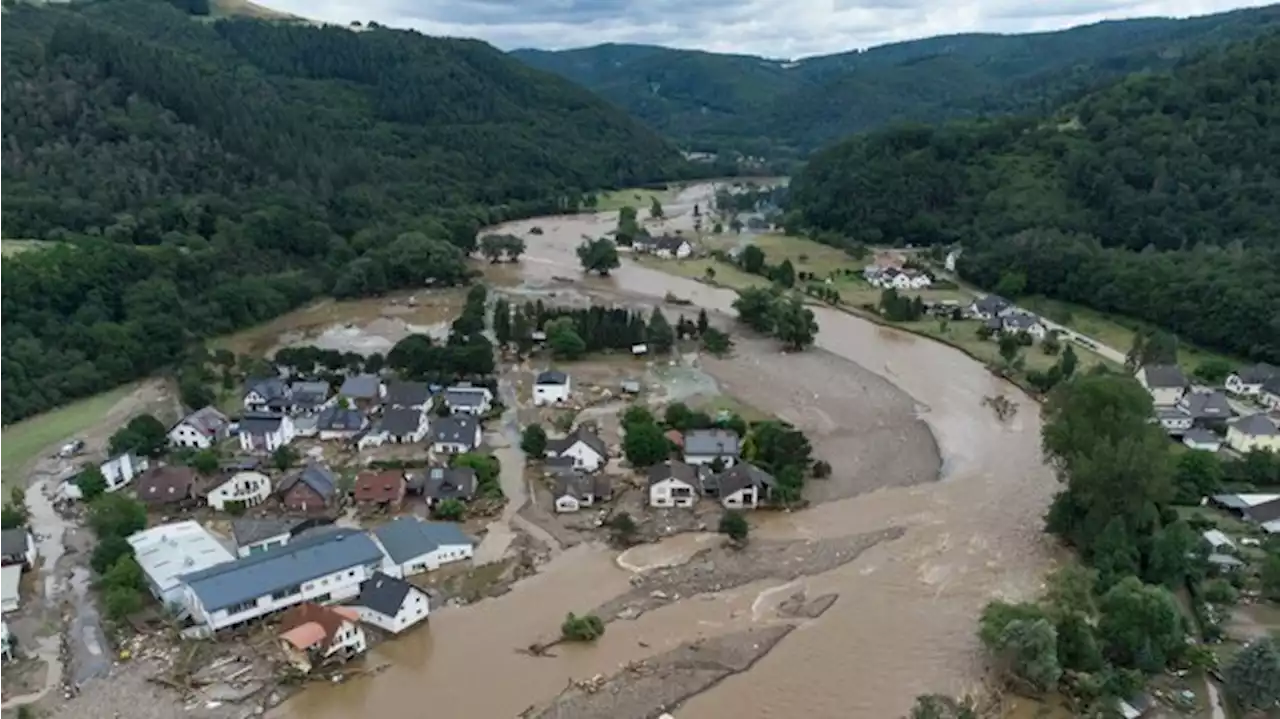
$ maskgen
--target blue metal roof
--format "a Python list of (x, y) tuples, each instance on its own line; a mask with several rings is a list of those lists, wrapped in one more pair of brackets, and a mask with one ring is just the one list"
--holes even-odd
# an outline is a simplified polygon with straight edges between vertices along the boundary
[(392, 560), (398, 564), (402, 564), (408, 561), (433, 551), (442, 545), (472, 544), (473, 540), (454, 524), (439, 522), (427, 522), (411, 517), (400, 517), (373, 530), (374, 534)]
[(384, 556), (377, 544), (365, 533), (352, 529), (337, 529), (332, 531), (301, 538), (283, 546), (181, 576), (182, 581), (191, 587), (206, 611), (212, 612), (245, 602), (349, 568), (382, 560)]

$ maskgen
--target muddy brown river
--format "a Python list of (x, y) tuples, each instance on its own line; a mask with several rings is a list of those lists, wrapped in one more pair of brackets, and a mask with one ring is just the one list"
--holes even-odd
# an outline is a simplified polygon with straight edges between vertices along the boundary
[[(683, 535), (633, 551), (619, 564), (616, 551), (582, 544), (560, 554), (508, 594), (469, 606), (434, 611), (428, 627), (377, 647), (365, 666), (391, 665), (384, 671), (339, 685), (313, 686), (274, 712), (290, 719), (439, 716), (451, 719), (506, 719), (555, 696), (572, 680), (616, 672), (626, 662), (658, 654), (686, 642), (773, 621), (769, 608), (799, 588), (814, 596), (834, 592), (840, 599), (820, 618), (800, 626), (752, 668), (691, 699), (674, 713), (681, 719), (737, 719), (742, 717), (882, 719), (904, 715), (917, 694), (975, 689), (983, 676), (975, 628), (980, 607), (994, 597), (1023, 598), (1038, 592), (1055, 551), (1039, 530), (1055, 482), (1040, 458), (1038, 406), (957, 350), (829, 309), (814, 308), (821, 329), (816, 347), (846, 362), (831, 365), (852, 376), (876, 373), (912, 398), (935, 437), (942, 460), (940, 482), (882, 489), (797, 512), (763, 516), (755, 535), (782, 539), (836, 537), (898, 526), (907, 528), (903, 538), (877, 545), (837, 570), (787, 583), (763, 582), (716, 594), (685, 598), (631, 621), (615, 621), (596, 646), (561, 646), (554, 658), (532, 658), (515, 650), (554, 636), (566, 611), (586, 611), (629, 590), (630, 570), (684, 561), (707, 541), (701, 535)], [(532, 284), (581, 274), (573, 251), (583, 235), (600, 236), (615, 224), (616, 212), (590, 216), (553, 217), (512, 223), (501, 229), (525, 236), (530, 247), (522, 262), (523, 280)], [(660, 298), (670, 292), (711, 310), (730, 312), (734, 293), (624, 262), (611, 278), (597, 281), (622, 292)], [(671, 226), (688, 226), (693, 203), (708, 204), (712, 188), (695, 185), (666, 207)], [(1021, 408), (1009, 423), (999, 423), (981, 399), (997, 393), (1015, 398)], [(527, 234), (534, 224), (544, 229), (541, 237)]]

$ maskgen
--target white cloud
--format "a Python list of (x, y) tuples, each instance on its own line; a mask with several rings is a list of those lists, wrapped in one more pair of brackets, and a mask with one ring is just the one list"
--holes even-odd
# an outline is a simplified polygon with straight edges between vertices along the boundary
[(1159, 16), (1183, 17), (1224, 11), (1238, 7), (1265, 5), (1266, 1), (1196, 0), (961, 0), (663, 0), (341, 0), (261, 0), (274, 9), (329, 22), (374, 21), (393, 27), (415, 29), (428, 34), (480, 38), (506, 50), (521, 47), (559, 49), (609, 43), (640, 43), (787, 58), (846, 51), (890, 42), (965, 32), (1028, 32), (1058, 29), (1110, 19)]

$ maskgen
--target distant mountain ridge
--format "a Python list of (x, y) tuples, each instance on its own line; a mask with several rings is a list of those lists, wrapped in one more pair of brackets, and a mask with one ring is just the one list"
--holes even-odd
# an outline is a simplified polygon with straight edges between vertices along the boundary
[(560, 75), (591, 89), (690, 149), (739, 151), (774, 156), (800, 156), (837, 138), (897, 121), (935, 122), (948, 119), (1045, 110), (1131, 72), (1170, 69), (1188, 54), (1223, 43), (1251, 38), (1280, 24), (1280, 4), (1185, 19), (1155, 18), (1103, 22), (1054, 32), (1015, 35), (969, 34), (936, 37), (793, 61), (636, 45), (605, 45), (561, 51), (515, 50), (511, 54), (525, 63)]

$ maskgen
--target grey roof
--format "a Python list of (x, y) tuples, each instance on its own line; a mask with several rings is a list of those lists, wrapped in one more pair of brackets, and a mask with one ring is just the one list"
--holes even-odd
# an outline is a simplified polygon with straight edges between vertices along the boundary
[(425, 496), (437, 499), (458, 499), (467, 500), (474, 496), (477, 483), (477, 476), (475, 470), (471, 468), (430, 467), (421, 477), (422, 491)]
[(1266, 381), (1280, 375), (1280, 369), (1267, 363), (1260, 363), (1253, 365), (1240, 368), (1236, 373), (1237, 377), (1243, 382), (1247, 384), (1261, 384)]
[(472, 544), (473, 540), (454, 524), (439, 522), (430, 522), (407, 516), (398, 518), (373, 530), (373, 534), (391, 559), (398, 564), (404, 563), (433, 551), (441, 545)]
[(363, 428), (366, 422), (365, 415), (361, 411), (354, 409), (346, 409), (336, 406), (331, 406), (321, 411), (317, 418), (317, 426), (318, 430), (337, 431), (357, 431)]
[(380, 426), (383, 432), (397, 436), (409, 434), (418, 428), (423, 413), (421, 409), (411, 409), (407, 407), (399, 407), (386, 410), (383, 415)]
[(579, 427), (565, 438), (548, 440), (547, 448), (558, 455), (567, 450), (575, 444), (580, 441), (592, 449), (603, 458), (608, 457), (608, 448), (606, 443), (594, 432)]
[(286, 398), (289, 394), (289, 389), (282, 379), (278, 377), (268, 377), (266, 378), (251, 378), (246, 381), (246, 395), (250, 392), (255, 392), (268, 401), (275, 399)]
[(1040, 324), (1039, 318), (1034, 315), (1023, 313), (1016, 313), (1005, 316), (1003, 320), (1005, 326), (1018, 330), (1027, 330)]
[(747, 462), (740, 462), (728, 470), (718, 475), (719, 489), (722, 496), (726, 496), (748, 487), (772, 487), (776, 484), (774, 477), (763, 470)]
[(1257, 523), (1265, 523), (1280, 519), (1280, 499), (1275, 499), (1270, 501), (1255, 505), (1244, 509), (1243, 514), (1247, 520)]
[(1155, 410), (1156, 417), (1160, 420), (1164, 421), (1181, 420), (1191, 420), (1191, 415), (1186, 411), (1179, 407), (1157, 407)]
[(410, 407), (426, 405), (431, 397), (427, 383), (404, 381), (394, 381), (388, 384), (385, 402), (393, 407)]
[(558, 497), (569, 495), (578, 498), (582, 498), (591, 492), (592, 484), (588, 478), (581, 472), (577, 470), (558, 474), (555, 479), (554, 495)]
[(430, 434), (434, 442), (455, 443), (464, 444), (474, 448), (478, 445), (476, 441), (476, 431), (478, 427), (478, 421), (475, 417), (467, 416), (452, 416), (437, 418), (431, 426)]
[(378, 571), (360, 585), (360, 593), (352, 603), (369, 609), (385, 616), (394, 617), (398, 614), (407, 596), (414, 591), (422, 592), (407, 581), (390, 576)]
[(1179, 388), (1186, 387), (1188, 383), (1180, 368), (1175, 365), (1166, 365), (1154, 364), (1143, 366), (1142, 370), (1145, 374), (1147, 385), (1154, 388)]
[(285, 534), (291, 534), (294, 529), (309, 520), (304, 519), (284, 518), (264, 518), (260, 519), (246, 518), (232, 520), (232, 534), (238, 547), (242, 547), (266, 539)]
[(290, 384), (290, 392), (293, 403), (305, 407), (312, 407), (322, 404), (327, 401), (331, 393), (331, 388), (327, 382), (319, 381), (299, 381)]
[(1262, 413), (1258, 413), (1239, 418), (1233, 422), (1233, 426), (1239, 431), (1250, 436), (1272, 436), (1280, 433), (1275, 422)]
[(361, 374), (348, 377), (344, 380), (339, 393), (344, 396), (357, 399), (377, 399), (380, 395), (381, 380), (377, 375), (369, 374)]
[(676, 479), (692, 486), (697, 486), (697, 469), (691, 465), (676, 460), (669, 460), (649, 468), (647, 475), (648, 484), (652, 485), (670, 478)]
[(0, 534), (0, 551), (6, 556), (25, 555), (27, 548), (27, 542), (28, 530), (24, 527), (18, 527), (18, 528), (6, 529)]
[(316, 579), (348, 568), (380, 561), (383, 555), (377, 544), (367, 535), (355, 529), (336, 529), (308, 537), (296, 539), (287, 545), (218, 565), (183, 576), (182, 580), (191, 588), (207, 612), (213, 612)]
[(1010, 306), (1011, 302), (997, 295), (988, 295), (973, 303), (977, 310), (985, 314), (994, 314)]
[(737, 457), (739, 453), (739, 436), (733, 431), (722, 429), (707, 429), (703, 430), (691, 430), (684, 435), (684, 452), (686, 456), (722, 456)]
[(282, 415), (264, 414), (249, 414), (241, 418), (239, 425), (239, 431), (243, 434), (265, 434), (277, 431), (282, 421)]
[(569, 382), (568, 375), (563, 372), (555, 370), (547, 370), (537, 375), (534, 384), (563, 385)]
[(1261, 391), (1266, 394), (1280, 395), (1280, 375), (1270, 378), (1262, 383)]
[(1182, 402), (1185, 406), (1187, 412), (1193, 419), (1227, 419), (1233, 416), (1232, 410), (1229, 401), (1223, 393), (1216, 391), (1208, 392), (1194, 392), (1184, 396)]
[(336, 491), (337, 481), (333, 474), (326, 468), (312, 464), (297, 472), (286, 476), (281, 482), (278, 488), (279, 493), (284, 493), (300, 480), (307, 485), (323, 498), (330, 498)]
[(447, 389), (445, 393), (445, 400), (447, 405), (451, 407), (477, 407), (483, 404), (487, 389), (482, 387), (475, 387), (455, 386)]
[(188, 424), (207, 436), (214, 436), (223, 430), (229, 423), (228, 417), (214, 407), (210, 406), (196, 411), (183, 418), (178, 424)]
[(687, 241), (683, 238), (678, 236), (667, 235), (656, 238), (654, 245), (658, 250), (676, 251)]
[(1217, 553), (1211, 553), (1207, 558), (1208, 562), (1217, 566), (1224, 567), (1239, 567), (1244, 566), (1245, 562), (1229, 554)]
[(1195, 428), (1187, 431), (1183, 438), (1184, 442), (1199, 444), (1221, 443), (1221, 438), (1213, 432), (1206, 429), (1199, 428)]

